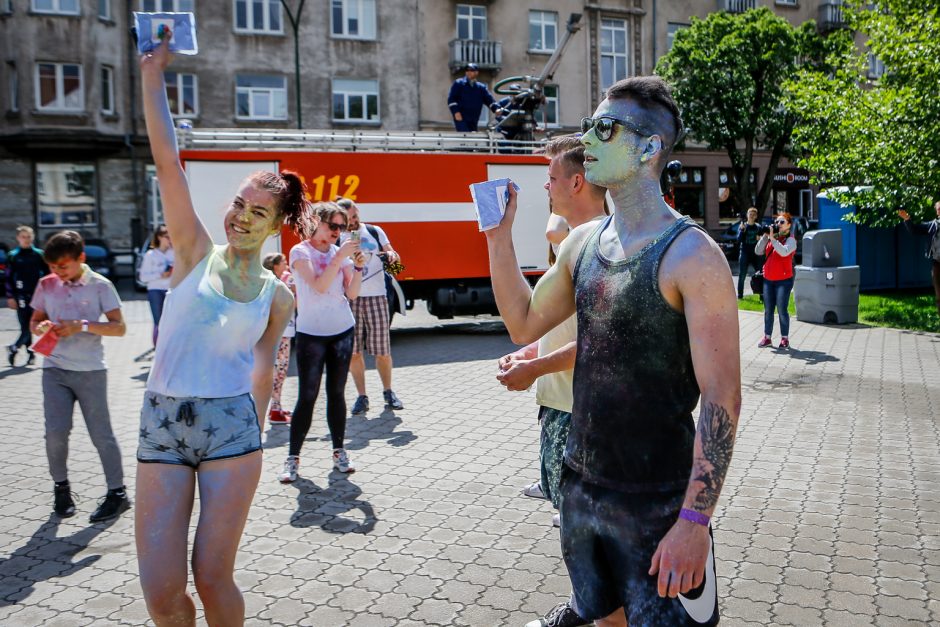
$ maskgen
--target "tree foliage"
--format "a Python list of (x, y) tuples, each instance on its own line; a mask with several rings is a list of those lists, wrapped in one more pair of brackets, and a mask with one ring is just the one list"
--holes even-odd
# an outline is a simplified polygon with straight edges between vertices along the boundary
[[(788, 94), (783, 87), (785, 82), (803, 68), (827, 69), (826, 61), (838, 50), (844, 50), (851, 45), (849, 37), (822, 38), (811, 21), (796, 28), (764, 6), (738, 14), (717, 11), (704, 19), (692, 18), (690, 26), (677, 32), (672, 48), (657, 64), (656, 72), (670, 83), (692, 139), (703, 143), (710, 149), (726, 152), (732, 165), (733, 180), (729, 182), (730, 200), (741, 214), (750, 206), (767, 207), (774, 178), (780, 158), (792, 156), (791, 136), (796, 118), (790, 110)], [(750, 179), (755, 150), (770, 151), (770, 164), (756, 191)]]
[[(860, 46), (830, 58), (832, 72), (804, 70), (787, 85), (796, 110), (805, 121), (795, 130), (795, 137), (808, 151), (799, 163), (813, 172), (817, 183), (846, 187), (832, 190), (830, 196), (843, 204), (856, 206), (855, 220), (874, 226), (888, 226), (897, 223), (896, 211), (901, 208), (918, 217), (935, 217), (931, 208), (940, 193), (940, 31), (940, 0), (883, 0), (873, 6), (871, 2), (846, 2), (845, 15), (848, 25), (860, 34)], [(885, 71), (881, 77), (870, 79), (867, 49), (884, 63)]]

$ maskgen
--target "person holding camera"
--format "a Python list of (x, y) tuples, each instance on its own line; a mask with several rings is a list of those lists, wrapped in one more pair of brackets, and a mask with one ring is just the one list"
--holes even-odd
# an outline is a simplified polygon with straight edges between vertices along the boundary
[(779, 348), (784, 349), (789, 348), (789, 319), (788, 304), (794, 281), (793, 259), (797, 248), (796, 240), (791, 233), (792, 219), (789, 213), (779, 213), (772, 224), (762, 228), (762, 234), (754, 249), (755, 254), (766, 256), (763, 268), (764, 280), (763, 292), (764, 306), (764, 335), (758, 344), (760, 348), (772, 345), (773, 319), (774, 311), (776, 307), (780, 323), (781, 337)]
[(926, 234), (930, 236), (930, 242), (926, 251), (927, 258), (931, 260), (932, 264), (931, 274), (938, 314), (940, 314), (940, 200), (933, 205), (937, 215), (937, 219), (924, 223), (917, 223), (913, 222), (910, 215), (905, 210), (899, 210), (898, 214), (904, 222), (905, 227), (913, 234)]
[(755, 272), (760, 270), (759, 256), (755, 249), (756, 244), (761, 232), (761, 225), (757, 223), (758, 211), (754, 206), (747, 210), (746, 221), (740, 222), (737, 238), (739, 246), (739, 273), (737, 287), (737, 299), (743, 299), (743, 291), (749, 268), (753, 268)]

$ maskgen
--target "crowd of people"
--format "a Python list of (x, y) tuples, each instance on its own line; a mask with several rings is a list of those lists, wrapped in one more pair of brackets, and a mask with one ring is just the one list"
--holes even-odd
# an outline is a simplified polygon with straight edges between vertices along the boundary
[[(525, 495), (550, 499), (573, 592), (533, 626), (715, 625), (719, 619), (711, 520), (732, 455), (741, 403), (737, 305), (725, 258), (713, 240), (693, 220), (677, 214), (663, 199), (659, 179), (684, 124), (663, 80), (637, 76), (614, 84), (578, 134), (547, 142), (550, 268), (533, 288), (520, 270), (511, 239), (518, 194), (511, 185), (503, 221), (485, 234), (496, 302), (511, 338), (523, 347), (499, 359), (497, 380), (510, 391), (536, 386), (540, 435), (540, 479), (524, 489)], [(140, 268), (154, 320), (154, 357), (141, 408), (137, 458), (135, 533), (141, 585), (149, 613), (157, 625), (195, 625), (196, 607), (187, 587), (189, 565), (209, 624), (244, 624), (245, 602), (234, 576), (238, 548), (261, 472), (261, 437), (265, 422), (290, 426), (289, 451), (278, 480), (294, 482), (323, 378), (334, 471), (351, 474), (356, 468), (344, 446), (347, 416), (368, 412), (364, 351), (375, 356), (386, 409), (404, 408), (394, 390), (383, 260), (399, 260), (384, 230), (360, 221), (359, 209), (351, 199), (309, 204), (301, 177), (290, 171), (254, 173), (240, 184), (224, 215), (225, 242), (213, 242), (196, 213), (180, 160), (163, 80), (172, 55), (162, 44), (140, 58), (144, 115), (167, 220), (156, 231)], [(55, 234), (38, 250), (30, 228), (20, 227), (6, 282), (8, 304), (16, 309), (23, 331), (8, 351), (11, 366), (21, 348), (42, 351), (45, 433), (56, 515), (76, 514), (66, 463), (73, 408), (77, 400), (103, 467), (108, 490), (90, 520), (110, 520), (132, 507), (107, 407), (107, 373), (101, 337), (125, 334), (121, 302), (112, 283), (86, 266), (81, 235), (70, 230)], [(751, 238), (757, 211), (742, 228), (742, 264), (764, 256), (765, 346), (771, 343), (774, 309), (778, 310), (784, 348), (788, 342), (787, 300), (793, 284), (791, 218), (783, 213), (767, 234)], [(293, 342), (296, 355), (299, 397), (291, 413), (280, 404)], [(287, 254), (261, 255), (266, 240), (286, 226), (301, 239)], [(190, 555), (189, 526), (197, 489), (201, 511)], [(358, 394), (349, 413), (344, 391), (350, 372)]]

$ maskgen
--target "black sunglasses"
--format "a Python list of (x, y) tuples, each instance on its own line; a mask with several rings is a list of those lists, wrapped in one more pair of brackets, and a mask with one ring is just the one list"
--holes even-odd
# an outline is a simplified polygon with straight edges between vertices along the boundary
[(787, 224), (787, 221), (783, 219), (777, 219), (779, 220), (775, 220), (775, 224)]
[(606, 142), (610, 140), (613, 134), (614, 125), (618, 124), (640, 136), (645, 136), (646, 134), (635, 126), (624, 120), (605, 115), (596, 118), (586, 117), (581, 119), (581, 132), (584, 136), (593, 129), (597, 138), (602, 142)]
[(337, 231), (344, 230), (348, 227), (346, 223), (339, 224), (330, 222), (327, 225), (331, 231)]

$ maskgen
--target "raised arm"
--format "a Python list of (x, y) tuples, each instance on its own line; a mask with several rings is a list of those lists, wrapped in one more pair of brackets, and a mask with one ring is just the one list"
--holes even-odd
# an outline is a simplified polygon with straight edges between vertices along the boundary
[[(692, 469), (682, 508), (709, 518), (715, 509), (732, 456), (741, 403), (739, 331), (735, 293), (723, 255), (714, 242), (698, 231), (691, 231), (682, 235), (664, 259), (661, 276), (675, 276), (672, 286), (686, 318), (696, 379), (701, 392), (700, 411), (694, 444)], [(652, 559), (650, 575), (658, 574), (659, 595), (673, 597), (699, 586), (702, 582), (710, 544), (708, 526), (680, 517), (660, 543)], [(664, 293), (667, 297), (671, 286), (665, 286)]]
[(583, 238), (577, 236), (581, 228), (575, 230), (561, 245), (558, 262), (541, 277), (533, 290), (519, 268), (512, 239), (512, 228), (517, 206), (517, 194), (510, 184), (510, 197), (505, 214), (499, 226), (485, 232), (488, 244), (490, 275), (498, 308), (513, 342), (520, 344), (527, 344), (536, 340), (575, 312), (574, 285), (571, 272), (573, 255), (571, 251), (577, 251)]
[(194, 210), (185, 174), (180, 162), (174, 127), (167, 100), (164, 71), (173, 58), (165, 43), (160, 45), (153, 52), (140, 56), (144, 111), (148, 136), (157, 174), (167, 227), (172, 239), (176, 255), (173, 283), (177, 285), (210, 250), (212, 242), (208, 232)]

